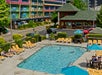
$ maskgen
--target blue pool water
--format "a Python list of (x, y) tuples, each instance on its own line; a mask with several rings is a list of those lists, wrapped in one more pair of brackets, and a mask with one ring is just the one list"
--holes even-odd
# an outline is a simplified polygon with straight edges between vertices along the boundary
[(18, 67), (26, 69), (39, 71), (53, 74), (57, 74), (61, 73), (62, 68), (66, 67), (68, 66), (80, 57), (86, 50), (86, 49), (79, 47), (68, 46), (56, 45), (48, 45), (50, 46), (46, 46), (42, 48), (38, 51), (25, 60), (19, 64), (18, 63)]

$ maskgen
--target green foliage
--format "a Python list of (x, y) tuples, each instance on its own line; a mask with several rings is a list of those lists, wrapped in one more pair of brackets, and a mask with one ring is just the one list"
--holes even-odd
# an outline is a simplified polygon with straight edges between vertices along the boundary
[(57, 34), (57, 38), (66, 38), (67, 37), (67, 33), (65, 32), (60, 32)]
[(44, 21), (44, 24), (50, 24), (50, 22)]
[(84, 1), (83, 3), (83, 0), (74, 0), (73, 3), (76, 7), (82, 10), (83, 10), (87, 9), (87, 5)]
[(51, 33), (50, 36), (50, 40), (54, 40), (55, 38), (55, 37), (54, 33)]
[(55, 24), (55, 26), (58, 20), (58, 16), (57, 12), (53, 12), (51, 16), (52, 23), (53, 21)]
[(5, 43), (0, 45), (2, 50), (6, 52), (8, 52), (8, 51), (10, 48), (10, 43)]
[(2, 37), (0, 37), (0, 44), (2, 44), (6, 43), (5, 39)]
[(3, 51), (1, 47), (0, 49), (0, 53)]
[(74, 35), (74, 38), (78, 39), (82, 38), (82, 34), (78, 34)]
[(49, 34), (53, 33), (52, 32), (52, 31), (49, 27), (47, 30), (48, 35)]
[(14, 41), (19, 40), (23, 38), (23, 35), (19, 34), (13, 34), (13, 39), (16, 40)]
[(16, 40), (15, 42), (18, 46), (22, 48), (23, 40), (19, 39), (20, 40)]
[(10, 21), (9, 16), (9, 9), (10, 9), (8, 4), (6, 4), (5, 0), (0, 0), (0, 26), (8, 26)]
[(35, 34), (34, 37), (36, 41), (37, 42), (41, 41), (41, 38), (39, 34)]
[(33, 37), (34, 37), (34, 33), (27, 33), (26, 36)]
[(98, 14), (97, 13), (97, 17), (96, 22), (97, 26), (102, 28), (102, 5), (101, 8)]
[(45, 40), (46, 38), (47, 37), (43, 35), (39, 36), (41, 37), (41, 40)]
[(102, 38), (102, 34), (87, 34), (87, 37), (97, 37), (95, 38), (100, 37)]
[(31, 39), (31, 37), (30, 36), (26, 36), (25, 40), (27, 41)]
[(19, 26), (19, 27), (17, 28), (22, 30), (23, 29), (30, 28), (34, 28), (38, 26), (44, 25), (44, 22), (35, 22), (31, 20), (30, 20), (28, 24)]

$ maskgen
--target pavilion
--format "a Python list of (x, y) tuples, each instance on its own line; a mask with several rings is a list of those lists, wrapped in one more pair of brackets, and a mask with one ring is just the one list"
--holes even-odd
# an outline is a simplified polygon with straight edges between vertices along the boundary
[(73, 28), (77, 29), (75, 28), (80, 29), (86, 28), (93, 27), (97, 24), (96, 23), (97, 12), (93, 10), (89, 9), (85, 10), (81, 10), (76, 7), (72, 4), (70, 3), (66, 3), (66, 4), (56, 10), (58, 13), (58, 23), (60, 28), (72, 28), (75, 29)]

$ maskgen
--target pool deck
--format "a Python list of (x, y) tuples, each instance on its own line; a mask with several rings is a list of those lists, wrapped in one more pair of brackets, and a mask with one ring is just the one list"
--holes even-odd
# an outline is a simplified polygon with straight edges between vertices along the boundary
[[(31, 55), (35, 52), (37, 51), (42, 47), (46, 45), (54, 44), (67, 45), (76, 46), (85, 47), (88, 45), (85, 43), (80, 44), (68, 43), (70, 44), (66, 43), (57, 43), (54, 41), (45, 40), (41, 42), (38, 42), (36, 46), (36, 47), (29, 49), (25, 49), (25, 51), (18, 55), (14, 55), (14, 56), (10, 58), (6, 58), (4, 61), (0, 61), (0, 75), (56, 75), (54, 74), (49, 74), (42, 72), (34, 71), (23, 69), (17, 67), (17, 63), (18, 64)], [(71, 65), (75, 65), (78, 66), (84, 69), (86, 69), (86, 65), (85, 62), (86, 64), (86, 59), (90, 59), (92, 55), (94, 55), (95, 52), (93, 51), (89, 51), (91, 52), (86, 52), (76, 61)], [(64, 75), (62, 74), (55, 74), (58, 75)]]

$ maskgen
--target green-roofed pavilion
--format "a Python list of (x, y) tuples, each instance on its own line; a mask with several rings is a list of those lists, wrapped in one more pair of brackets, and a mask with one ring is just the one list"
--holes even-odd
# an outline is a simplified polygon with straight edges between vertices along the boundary
[(70, 3), (68, 3), (64, 5), (58, 9), (57, 8), (58, 16), (58, 21), (59, 25), (61, 28), (65, 28), (70, 26), (72, 28), (73, 27), (78, 28), (75, 26), (80, 26), (82, 28), (89, 27), (90, 24), (90, 27), (94, 27), (96, 22), (97, 12), (93, 10), (89, 9), (85, 10), (80, 10), (72, 4)]
[(56, 11), (66, 12), (75, 11), (79, 11), (79, 9), (70, 3), (67, 3), (61, 7), (59, 7)]
[(90, 10), (83, 10), (85, 11), (80, 11), (75, 14), (76, 15), (70, 16), (66, 16), (60, 19), (63, 20), (77, 20), (90, 21), (95, 21), (96, 19), (97, 14), (96, 11)]

